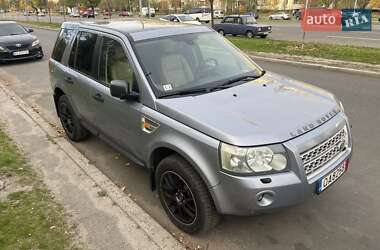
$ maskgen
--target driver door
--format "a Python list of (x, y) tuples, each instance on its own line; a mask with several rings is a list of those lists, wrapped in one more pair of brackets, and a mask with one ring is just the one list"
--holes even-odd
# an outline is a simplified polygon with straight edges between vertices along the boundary
[(125, 52), (124, 42), (116, 37), (109, 37), (103, 36), (101, 45), (98, 82), (93, 87), (91, 92), (92, 106), (96, 119), (96, 125), (100, 132), (100, 136), (123, 151), (133, 158), (138, 160), (139, 150), (139, 143), (142, 132), (141, 127), (141, 115), (140, 111), (143, 107), (141, 103), (137, 101), (131, 101), (121, 100), (110, 95), (110, 85), (112, 80), (124, 80), (134, 85), (132, 87), (135, 92), (139, 92), (138, 86), (133, 67), (129, 64), (129, 59)]

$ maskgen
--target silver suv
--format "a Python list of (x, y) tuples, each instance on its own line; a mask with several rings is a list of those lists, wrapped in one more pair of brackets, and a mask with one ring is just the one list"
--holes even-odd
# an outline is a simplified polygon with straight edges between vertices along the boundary
[(301, 203), (307, 198), (322, 192), (346, 172), (352, 149), (350, 126), (342, 105), (332, 94), (319, 88), (265, 71), (223, 37), (208, 27), (134, 21), (122, 22), (80, 23), (64, 23), (59, 33), (50, 63), (51, 82), (58, 115), (69, 138), (74, 141), (84, 140), (91, 134), (98, 136), (138, 164), (150, 169), (152, 189), (157, 190), (163, 207), (173, 223), (186, 232), (193, 233), (210, 229), (218, 222), (219, 214), (250, 215), (271, 211)]

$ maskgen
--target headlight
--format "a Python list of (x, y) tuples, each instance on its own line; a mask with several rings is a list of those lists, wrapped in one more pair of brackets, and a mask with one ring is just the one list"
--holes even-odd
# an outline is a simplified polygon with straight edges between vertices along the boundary
[(0, 52), (3, 52), (7, 50), (3, 47), (1, 46), (0, 46)]
[(224, 170), (231, 172), (242, 174), (255, 174), (271, 172), (279, 172), (285, 170), (287, 167), (287, 162), (286, 153), (284, 148), (281, 144), (268, 146), (258, 147), (238, 147), (222, 143), (220, 148), (221, 166)]
[(32, 47), (34, 47), (38, 45), (39, 45), (40, 41), (38, 40), (37, 40), (32, 43)]
[(261, 31), (261, 27), (260, 28), (259, 26), (258, 31)]

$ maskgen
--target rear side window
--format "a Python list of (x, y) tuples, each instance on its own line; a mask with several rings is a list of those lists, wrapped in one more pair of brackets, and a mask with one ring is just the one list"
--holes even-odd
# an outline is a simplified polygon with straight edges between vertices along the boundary
[(97, 35), (89, 32), (79, 32), (74, 42), (69, 61), (69, 66), (85, 74), (89, 75), (93, 75), (93, 65), (95, 65), (94, 54), (96, 44), (97, 40)]
[(52, 54), (52, 58), (57, 61), (60, 62), (62, 61), (62, 58), (65, 50), (67, 46), (70, 42), (74, 33), (74, 30), (68, 29), (61, 29), (61, 30), (58, 37)]

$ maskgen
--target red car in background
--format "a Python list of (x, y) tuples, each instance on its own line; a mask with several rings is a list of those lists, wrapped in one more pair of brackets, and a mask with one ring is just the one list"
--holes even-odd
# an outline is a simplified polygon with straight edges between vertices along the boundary
[(133, 14), (131, 12), (127, 11), (123, 11), (119, 13), (119, 16), (122, 17), (126, 17), (133, 16)]

